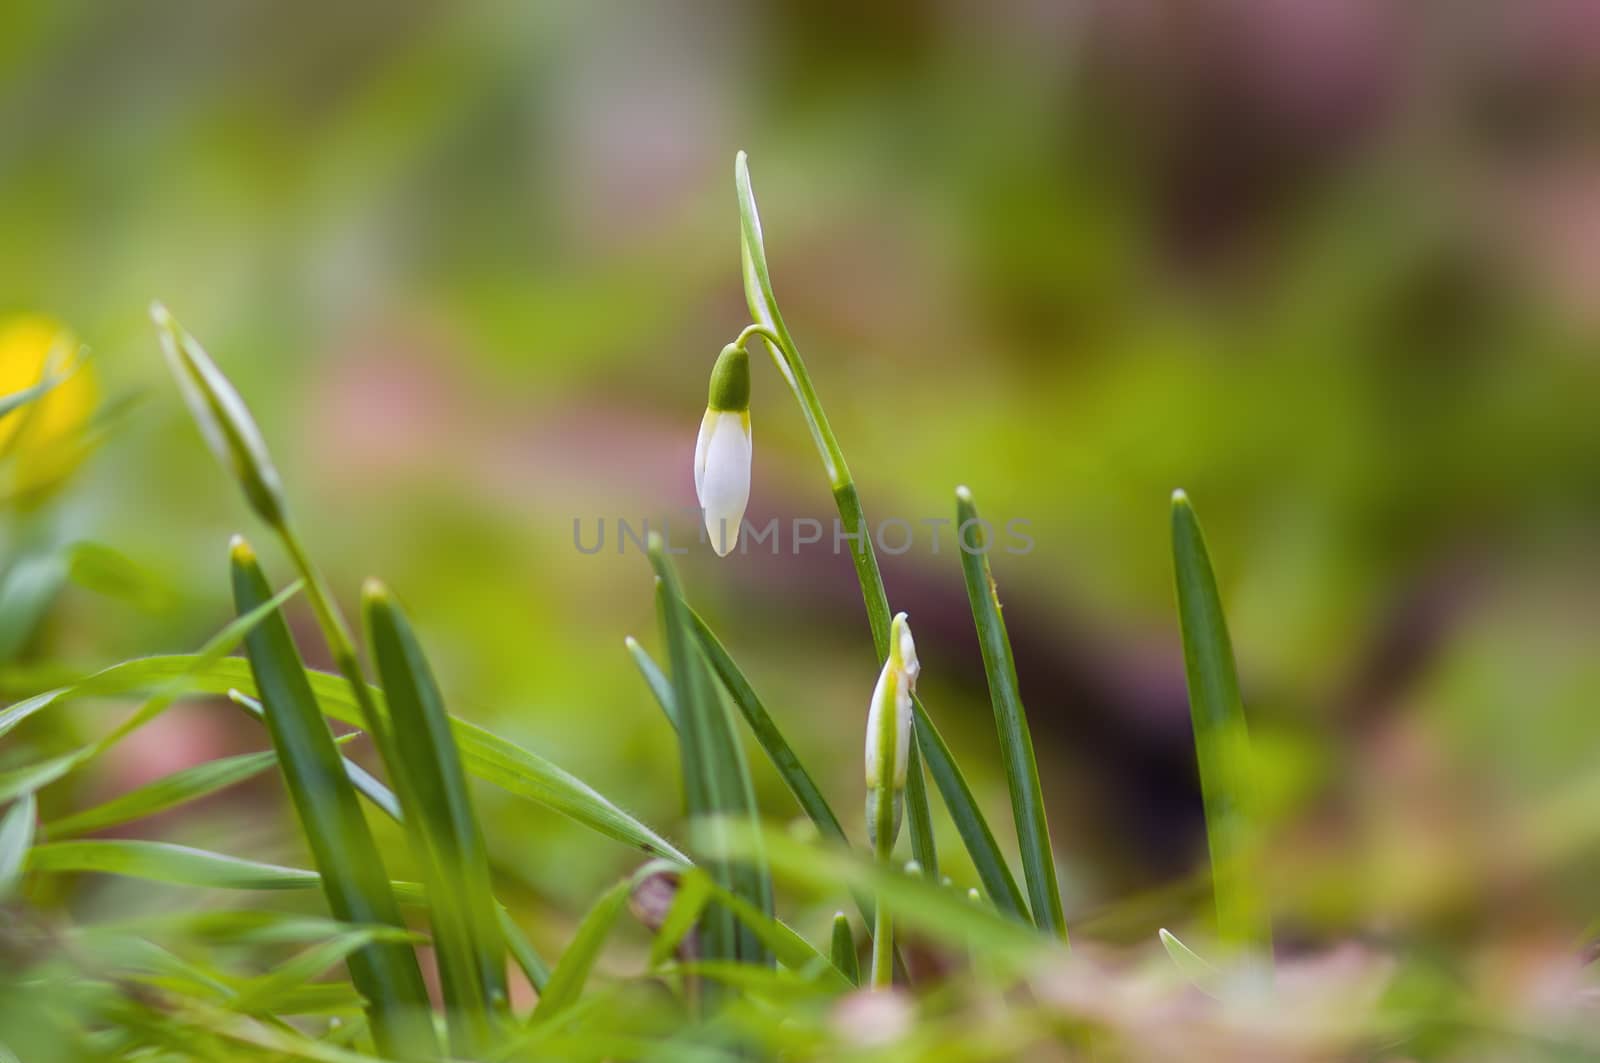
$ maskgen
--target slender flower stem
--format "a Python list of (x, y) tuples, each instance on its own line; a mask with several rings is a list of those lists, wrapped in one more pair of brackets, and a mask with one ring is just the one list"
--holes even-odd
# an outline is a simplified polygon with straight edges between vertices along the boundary
[[(870, 985), (874, 990), (891, 987), (893, 979), (893, 929), (889, 906), (880, 899), (876, 907), (872, 953)], [(878, 854), (879, 861), (887, 864), (889, 859), (884, 853), (884, 847), (880, 844)]]
[(274, 525), (294, 565), (304, 582), (307, 596), (338, 670), (350, 684), (364, 723), (386, 764), (391, 763), (389, 756), (389, 736), (383, 719), (379, 714), (347, 624), (322, 573), (311, 559), (298, 533), (286, 520)]

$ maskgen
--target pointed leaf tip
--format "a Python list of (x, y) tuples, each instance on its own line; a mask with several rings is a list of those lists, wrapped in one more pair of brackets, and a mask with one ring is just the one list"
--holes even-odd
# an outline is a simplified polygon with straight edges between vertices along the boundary
[(973, 496), (971, 490), (965, 485), (959, 485), (955, 490), (956, 497), (959, 502), (970, 504), (973, 503)]
[(243, 565), (254, 564), (256, 560), (256, 554), (249, 542), (241, 535), (236, 534), (231, 537), (229, 544), (229, 552), (230, 558), (234, 563)]
[(1191, 505), (1189, 498), (1186, 492), (1183, 488), (1176, 488), (1171, 495), (1171, 502), (1175, 507), (1182, 506), (1186, 507)]

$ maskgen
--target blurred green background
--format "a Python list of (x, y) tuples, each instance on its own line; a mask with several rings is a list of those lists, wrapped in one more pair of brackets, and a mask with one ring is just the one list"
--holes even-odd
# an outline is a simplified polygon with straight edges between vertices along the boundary
[[(137, 592), (68, 582), (4, 673), (8, 699), (36, 691), (41, 674), (195, 647), (228, 618), (223, 549), (232, 531), (260, 532), (186, 416), (162, 364), (145, 307), (158, 297), (204, 342), (259, 415), (310, 540), (352, 607), (361, 577), (381, 573), (409, 607), (457, 711), (530, 745), (661, 827), (681, 812), (670, 732), (621, 648), (626, 633), (658, 648), (649, 567), (638, 551), (579, 554), (572, 523), (669, 514), (691, 533), (693, 443), (714, 355), (744, 324), (731, 161), (749, 150), (777, 293), (874, 517), (949, 518), (956, 484), (970, 484), (989, 517), (1030, 520), (1035, 550), (994, 560), (1042, 765), (1071, 922), (1107, 939), (1141, 938), (1193, 909), (1204, 852), (1167, 557), (1167, 496), (1185, 486), (1205, 521), (1229, 610), (1275, 829), (1274, 890), (1288, 941), (1398, 932), (1470, 942), (1512, 933), (1569, 937), (1594, 916), (1599, 762), (1600, 407), (1600, 10), (1585, 2), (1394, 4), (1374, 0), (787, 3), (10, 3), (0, 7), (0, 310), (50, 314), (89, 344), (106, 398), (138, 397), (74, 480), (7, 530), (8, 572), (40, 542), (99, 541), (139, 566)], [(825, 550), (716, 559), (701, 546), (682, 560), (686, 584), (847, 818), (860, 793), (861, 730), (876, 667), (849, 561)], [(924, 538), (885, 565), (890, 598), (918, 631), (924, 693), (1000, 824), (1010, 818), (958, 564)], [(550, 815), (483, 794), (496, 857), (555, 923), (636, 858)], [(755, 371), (753, 519), (834, 516), (807, 430), (775, 371)], [(178, 711), (98, 773), (46, 794), (69, 803), (265, 739), (222, 705)], [(293, 858), (296, 843), (272, 783), (264, 782), (135, 832)], [(755, 780), (774, 819), (795, 808), (760, 762)], [(107, 710), (80, 707), (74, 726), (103, 728)]]

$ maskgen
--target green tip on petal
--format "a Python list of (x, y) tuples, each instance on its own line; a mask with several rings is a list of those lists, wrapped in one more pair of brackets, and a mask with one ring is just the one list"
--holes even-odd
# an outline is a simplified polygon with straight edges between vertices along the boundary
[(729, 344), (722, 349), (711, 373), (707, 408), (716, 411), (745, 412), (749, 407), (751, 385), (749, 357), (747, 350), (734, 344)]

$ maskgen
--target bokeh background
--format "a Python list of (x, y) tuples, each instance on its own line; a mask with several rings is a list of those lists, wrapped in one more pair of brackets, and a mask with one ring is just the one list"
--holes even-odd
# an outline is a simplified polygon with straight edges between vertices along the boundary
[[(988, 516), (1030, 520), (1034, 552), (994, 559), (1035, 736), (1075, 934), (1133, 941), (1204, 911), (1204, 852), (1166, 544), (1169, 491), (1187, 487), (1206, 525), (1230, 615), (1274, 830), (1272, 882), (1284, 947), (1364, 936), (1498, 950), (1572, 941), (1591, 918), (1600, 853), (1600, 474), (1600, 6), (1586, 0), (1391, 4), (1380, 0), (1213, 0), (486, 4), (11, 0), (0, 8), (0, 311), (49, 314), (90, 346), (102, 404), (117, 409), (96, 452), (61, 488), (7, 516), (6, 601), (37, 600), (37, 626), (7, 636), (6, 698), (132, 655), (191, 650), (226, 621), (225, 541), (252, 532), (279, 579), (288, 572), (187, 418), (163, 367), (145, 307), (159, 297), (207, 346), (259, 415), (310, 541), (352, 608), (361, 577), (381, 573), (410, 608), (456, 710), (527, 744), (669, 831), (681, 814), (671, 735), (621, 646), (629, 633), (658, 649), (648, 563), (637, 551), (579, 554), (572, 527), (692, 507), (691, 452), (714, 354), (744, 325), (731, 162), (749, 150), (778, 295), (874, 517), (951, 517), (955, 485), (970, 484)], [(717, 559), (700, 547), (681, 560), (686, 584), (847, 818), (860, 790), (860, 736), (876, 666), (849, 562), (826, 551)], [(891, 602), (910, 613), (924, 664), (923, 691), (999, 824), (1010, 817), (957, 559), (924, 538), (885, 565)], [(558, 943), (586, 898), (636, 858), (551, 815), (482, 794), (496, 856), (538, 938)], [(770, 365), (756, 365), (754, 519), (834, 516), (803, 420)], [(265, 739), (225, 705), (179, 709), (93, 773), (45, 792), (60, 808)], [(296, 861), (297, 843), (274, 783), (266, 780), (131, 832)], [(775, 776), (756, 760), (756, 782), (775, 821), (796, 812)], [(65, 735), (22, 730), (0, 758), (23, 763)], [(87, 704), (55, 726), (94, 732), (114, 716)]]

